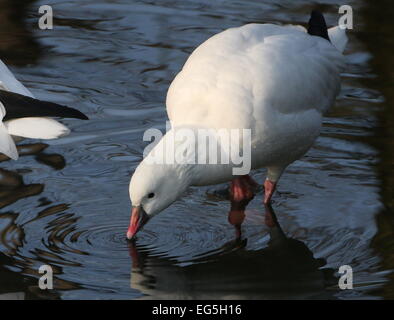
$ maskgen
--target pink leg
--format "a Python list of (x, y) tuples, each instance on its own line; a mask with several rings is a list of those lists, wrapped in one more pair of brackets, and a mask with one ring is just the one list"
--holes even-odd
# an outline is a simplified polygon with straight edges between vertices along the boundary
[(271, 199), (274, 192), (276, 188), (276, 183), (271, 181), (268, 179), (266, 179), (264, 183), (265, 194), (264, 199), (264, 204), (269, 204), (271, 203)]
[(245, 210), (239, 209), (234, 209), (233, 206), (232, 206), (229, 212), (228, 217), (228, 222), (235, 227), (236, 239), (241, 238), (241, 226), (245, 218)]
[(131, 242), (128, 243), (129, 249), (129, 254), (131, 258), (132, 262), (132, 267), (135, 268), (139, 268), (140, 266), (138, 254), (138, 252), (136, 248), (135, 243)]
[(245, 205), (245, 206), (253, 199), (254, 195), (255, 188), (257, 187), (257, 183), (248, 175), (243, 175), (245, 176), (240, 176), (232, 180), (230, 188), (230, 198), (232, 203), (246, 204)]
[(255, 190), (258, 185), (249, 175), (245, 175), (236, 178), (232, 180), (230, 188), (230, 193), (231, 207), (230, 211), (228, 215), (228, 219), (229, 223), (235, 227), (236, 233), (236, 238), (241, 238), (241, 226), (244, 220), (245, 216), (244, 212), (249, 202), (254, 198), (254, 194)]
[(272, 208), (271, 204), (265, 204), (265, 210), (266, 208), (265, 215), (265, 223), (269, 228), (273, 228), (278, 225), (278, 223), (274, 212)]

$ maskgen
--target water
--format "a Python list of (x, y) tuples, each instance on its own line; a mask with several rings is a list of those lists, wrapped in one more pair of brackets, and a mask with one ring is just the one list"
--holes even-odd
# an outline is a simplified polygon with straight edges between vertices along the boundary
[[(54, 141), (21, 141), (24, 155), (16, 162), (0, 158), (0, 294), (20, 292), (13, 297), (74, 299), (227, 298), (323, 298), (333, 299), (394, 298), (393, 253), (393, 136), (392, 83), (389, 29), (393, 15), (388, 5), (382, 14), (375, 3), (352, 1), (356, 27), (350, 34), (350, 43), (346, 52), (348, 66), (342, 77), (343, 87), (336, 105), (325, 119), (322, 134), (310, 152), (289, 167), (280, 182), (273, 206), (277, 219), (271, 211), (264, 217), (261, 190), (247, 208), (242, 225), (242, 238), (228, 220), (235, 222), (228, 201), (224, 196), (225, 185), (190, 189), (184, 197), (150, 222), (133, 245), (125, 240), (130, 211), (128, 188), (130, 176), (140, 160), (145, 144), (142, 140), (144, 130), (151, 127), (163, 129), (166, 118), (164, 103), (167, 88), (191, 51), (204, 40), (223, 29), (252, 22), (306, 23), (313, 5), (307, 1), (187, 1), (165, 0), (156, 2), (116, 0), (31, 1), (16, 5), (11, 0), (2, 2), (1, 7), (4, 17), (18, 11), (14, 19), (2, 19), (0, 54), (20, 80), (39, 97), (78, 108), (90, 117), (90, 121), (63, 120), (73, 130), (70, 136)], [(43, 4), (52, 4), (55, 15), (54, 30), (41, 31), (37, 27), (37, 7)], [(55, 275), (54, 290), (46, 293), (37, 288), (38, 268), (43, 264), (52, 265)], [(338, 267), (345, 264), (354, 267), (354, 290), (338, 290)], [(316, 5), (325, 15), (329, 25), (337, 24), (337, 1), (323, 0)], [(263, 182), (264, 170), (252, 175), (258, 181)]]

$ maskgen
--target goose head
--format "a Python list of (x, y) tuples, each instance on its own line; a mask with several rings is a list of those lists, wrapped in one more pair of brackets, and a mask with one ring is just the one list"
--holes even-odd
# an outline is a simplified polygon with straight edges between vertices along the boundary
[[(129, 193), (132, 206), (130, 224), (127, 233), (127, 238), (130, 240), (134, 238), (136, 234), (151, 218), (164, 210), (179, 198), (191, 184), (193, 174), (192, 173), (194, 166), (186, 164), (178, 163), (166, 164), (168, 163), (155, 163), (148, 155), (138, 166), (131, 178), (129, 188)], [(156, 147), (152, 151), (154, 154)]]

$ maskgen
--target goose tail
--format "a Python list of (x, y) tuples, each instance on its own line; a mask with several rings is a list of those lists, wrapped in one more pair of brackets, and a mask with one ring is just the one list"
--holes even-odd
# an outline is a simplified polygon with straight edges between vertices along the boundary
[(331, 42), (337, 49), (339, 52), (343, 53), (346, 47), (348, 40), (348, 38), (346, 34), (346, 29), (342, 29), (338, 26), (327, 29), (328, 30), (328, 34)]
[(345, 49), (348, 39), (346, 35), (346, 30), (342, 29), (338, 26), (334, 27), (328, 29), (326, 23), (325, 19), (322, 13), (316, 10), (312, 10), (310, 19), (309, 19), (307, 31), (310, 35), (317, 36), (321, 37), (329, 41), (333, 44), (336, 49), (342, 53)]

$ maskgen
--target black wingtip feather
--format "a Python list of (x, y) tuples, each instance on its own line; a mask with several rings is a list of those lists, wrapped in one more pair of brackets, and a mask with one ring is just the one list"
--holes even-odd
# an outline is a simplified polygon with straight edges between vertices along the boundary
[(4, 120), (8, 120), (27, 117), (51, 117), (74, 118), (84, 120), (88, 120), (87, 116), (78, 110), (65, 106), (51, 102), (36, 99), (8, 91), (0, 90), (0, 100), (3, 104), (6, 110), (6, 114)]
[(328, 34), (327, 27), (324, 17), (322, 13), (316, 10), (311, 11), (311, 16), (308, 23), (308, 34), (315, 36), (319, 36), (329, 41), (330, 41)]

